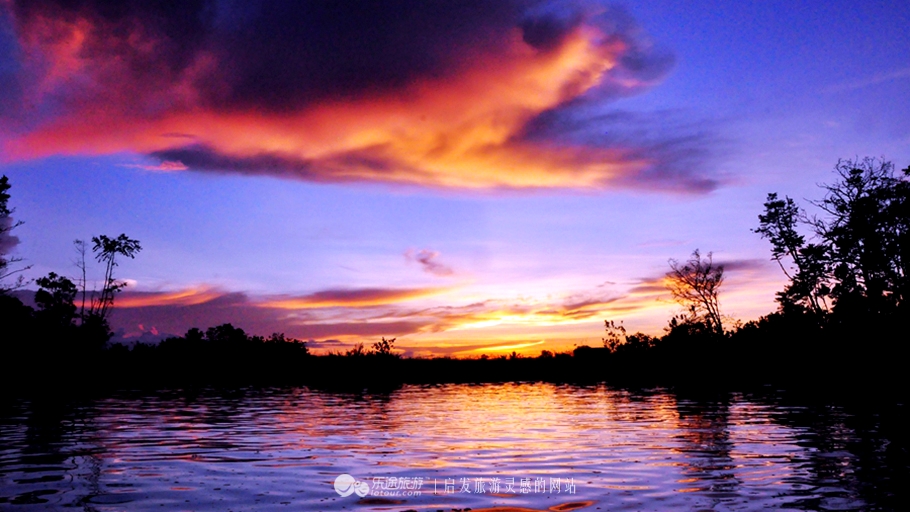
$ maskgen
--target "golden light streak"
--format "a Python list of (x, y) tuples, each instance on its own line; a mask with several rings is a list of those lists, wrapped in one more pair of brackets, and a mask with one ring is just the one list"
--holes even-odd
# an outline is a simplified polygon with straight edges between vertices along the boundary
[(169, 292), (137, 293), (132, 294), (128, 293), (117, 297), (116, 302), (116, 307), (121, 308), (130, 308), (164, 306), (191, 306), (206, 303), (223, 295), (223, 293), (216, 290), (204, 288), (191, 288), (184, 290)]
[(479, 348), (469, 351), (472, 352), (479, 352), (477, 353), (486, 352), (511, 351), (515, 351), (532, 347), (538, 347), (546, 343), (545, 339), (540, 341), (507, 345), (494, 346)]

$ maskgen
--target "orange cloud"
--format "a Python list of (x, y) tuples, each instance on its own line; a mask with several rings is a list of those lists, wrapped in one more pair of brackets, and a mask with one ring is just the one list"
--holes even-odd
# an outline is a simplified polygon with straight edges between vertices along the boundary
[[(30, 101), (39, 104), (58, 95), (65, 99), (60, 113), (34, 125), (6, 144), (8, 159), (31, 159), (57, 154), (104, 154), (135, 151), (162, 160), (162, 165), (148, 167), (174, 171), (186, 169), (265, 174), (322, 182), (370, 181), (431, 187), (471, 189), (598, 188), (627, 185), (661, 165), (660, 158), (641, 148), (529, 137), (526, 131), (531, 122), (597, 90), (634, 91), (654, 82), (654, 75), (639, 76), (622, 66), (622, 58), (632, 52), (640, 62), (647, 51), (633, 36), (610, 29), (609, 13), (588, 12), (579, 3), (577, 21), (500, 22), (494, 36), (464, 37), (463, 47), (447, 50), (436, 73), (414, 69), (380, 88), (366, 84), (354, 94), (333, 95), (320, 89), (315, 100), (285, 97), (286, 108), (273, 109), (267, 91), (256, 89), (258, 96), (230, 102), (245, 83), (238, 77), (222, 75), (228, 67), (223, 48), (177, 38), (174, 27), (145, 25), (152, 16), (116, 21), (81, 11), (66, 16), (49, 9), (33, 13), (20, 6), (19, 39), (40, 71), (40, 85), (32, 89)], [(300, 82), (325, 72), (306, 63), (275, 63), (275, 75), (298, 69)], [(341, 55), (341, 68), (361, 61), (362, 54)], [(266, 64), (246, 61), (232, 64), (246, 72)], [(397, 63), (378, 63), (394, 70)]]
[(350, 308), (380, 306), (409, 301), (432, 296), (445, 292), (445, 288), (386, 289), (377, 288), (370, 288), (366, 289), (332, 290), (322, 291), (300, 297), (272, 298), (259, 303), (258, 307), (284, 309), (302, 309), (344, 307)]
[(127, 291), (117, 296), (116, 303), (117, 308), (135, 308), (161, 306), (191, 306), (206, 303), (222, 296), (223, 293), (215, 290), (204, 288), (189, 288), (191, 289), (169, 292), (141, 292)]
[(239, 293), (228, 293), (203, 287), (165, 292), (126, 292), (118, 297), (113, 321), (116, 328), (134, 330), (135, 325), (153, 325), (162, 333), (181, 334), (191, 327), (207, 327), (229, 322), (252, 333), (267, 334), (278, 331), (299, 339), (338, 339), (350, 343), (369, 340), (378, 336), (411, 336), (429, 350), (443, 339), (462, 340), (454, 343), (448, 353), (463, 352), (473, 348), (506, 349), (518, 343), (531, 343), (527, 337), (546, 333), (565, 338), (567, 333), (587, 325), (595, 336), (599, 334), (601, 317), (626, 308), (631, 311), (649, 306), (626, 297), (553, 300), (518, 299), (512, 300), (492, 300), (459, 306), (434, 306), (418, 309), (408, 302), (448, 293), (448, 302), (459, 302), (458, 291), (448, 288), (326, 290), (299, 297), (252, 297)]
[[(162, 136), (171, 133), (191, 134), (196, 143), (227, 159), (242, 159), (265, 154), (308, 164), (306, 171), (297, 173), (302, 178), (332, 181), (375, 180), (429, 186), (466, 188), (601, 187), (626, 174), (641, 171), (649, 162), (628, 159), (619, 150), (584, 147), (544, 147), (515, 140), (527, 120), (594, 87), (614, 65), (624, 46), (619, 42), (603, 42), (603, 35), (589, 27), (580, 27), (554, 52), (541, 52), (524, 43), (517, 28), (503, 54), (480, 56), (474, 67), (455, 79), (420, 81), (393, 95), (375, 96), (355, 101), (327, 102), (283, 117), (254, 112), (224, 113), (201, 110), (167, 113), (155, 119), (137, 121), (118, 111), (94, 110), (83, 112), (39, 129), (14, 142), (8, 150), (12, 158), (32, 158), (61, 153), (90, 154), (135, 151), (145, 153), (165, 152), (175, 149), (175, 138)], [(188, 165), (174, 158), (174, 164)]]
[(180, 162), (176, 161), (164, 161), (159, 164), (155, 165), (131, 164), (122, 164), (123, 167), (139, 169), (158, 172), (171, 172), (184, 171), (188, 170), (188, 167)]
[[(678, 306), (670, 300), (664, 282), (666, 276), (660, 275), (625, 284), (609, 283), (609, 287), (592, 285), (590, 289), (566, 296), (522, 295), (511, 287), (506, 289), (486, 288), (481, 292), (469, 284), (447, 288), (394, 288), (330, 289), (299, 296), (252, 296), (241, 293), (229, 293), (201, 286), (185, 290), (162, 292), (126, 292), (118, 297), (112, 321), (115, 328), (134, 333), (136, 325), (154, 326), (163, 334), (181, 334), (191, 327), (207, 327), (229, 322), (251, 333), (266, 335), (277, 331), (303, 340), (335, 340), (328, 344), (313, 343), (313, 349), (323, 346), (328, 350), (360, 342), (369, 344), (380, 336), (400, 338), (398, 346), (409, 354), (470, 356), (485, 352), (504, 351), (531, 354), (541, 350), (570, 350), (575, 345), (600, 343), (604, 320), (624, 321), (627, 330), (659, 335)], [(772, 309), (773, 292), (781, 286), (778, 271), (770, 262), (736, 260), (723, 263), (731, 273), (721, 298), (725, 312), (754, 318)], [(478, 294), (497, 298), (473, 302), (471, 297)]]

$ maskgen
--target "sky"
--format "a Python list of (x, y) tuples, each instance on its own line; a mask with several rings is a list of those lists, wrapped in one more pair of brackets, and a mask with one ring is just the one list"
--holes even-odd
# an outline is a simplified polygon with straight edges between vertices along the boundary
[(822, 195), (817, 184), (834, 181), (833, 168), (839, 158), (883, 157), (902, 169), (910, 165), (910, 5), (905, 2), (603, 2), (593, 1), (331, 2), (0, 0), (0, 173), (9, 176), (15, 219), (24, 222), (3, 245), (29, 265), (28, 279), (54, 272), (75, 277), (73, 240), (124, 233), (143, 244), (137, 259), (122, 261), (116, 275), (130, 284), (116, 300), (112, 323), (117, 341), (153, 340), (227, 322), (256, 334), (283, 332), (322, 353), (393, 337), (400, 352), (412, 356), (529, 353), (601, 344), (604, 320), (622, 321), (627, 330), (659, 335), (678, 309), (663, 284), (669, 259), (684, 260), (697, 248), (726, 267), (720, 306), (731, 322), (752, 320), (775, 309), (774, 294), (786, 280), (755, 229), (767, 193), (775, 191), (804, 203)]

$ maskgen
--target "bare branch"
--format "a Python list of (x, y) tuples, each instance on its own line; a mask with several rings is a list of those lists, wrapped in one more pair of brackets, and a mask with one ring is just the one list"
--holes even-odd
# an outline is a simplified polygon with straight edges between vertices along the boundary
[(673, 298), (691, 314), (690, 320), (697, 321), (703, 321), (718, 333), (723, 333), (723, 325), (718, 296), (719, 289), (724, 280), (722, 265), (714, 265), (713, 260), (713, 254), (709, 252), (705, 258), (701, 257), (700, 251), (696, 249), (690, 258), (683, 264), (674, 259), (668, 261), (671, 271), (667, 273), (667, 286)]

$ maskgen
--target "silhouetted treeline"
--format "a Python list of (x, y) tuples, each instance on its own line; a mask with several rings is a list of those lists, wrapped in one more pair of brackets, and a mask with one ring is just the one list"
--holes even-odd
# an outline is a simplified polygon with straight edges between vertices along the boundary
[[(400, 357), (394, 353), (356, 348), (344, 353), (311, 355), (305, 343), (276, 334), (269, 337), (252, 336), (227, 324), (205, 330), (191, 329), (185, 336), (169, 338), (156, 345), (138, 344), (131, 349), (116, 344), (89, 357), (63, 358), (52, 352), (30, 352), (25, 358), (11, 359), (4, 353), (4, 360), (27, 370), (24, 374), (5, 373), (2, 378), (3, 389), (11, 393), (54, 392), (67, 388), (203, 387), (213, 385), (298, 385), (345, 390), (390, 389), (406, 384), (469, 383), (520, 381), (538, 381), (583, 383), (608, 382), (619, 385), (680, 387), (702, 389), (748, 389), (767, 384), (825, 394), (887, 397), (902, 392), (903, 360), (891, 349), (870, 359), (868, 351), (859, 345), (835, 344), (810, 336), (818, 326), (806, 326), (806, 338), (767, 338), (776, 325), (760, 322), (721, 336), (708, 325), (679, 324), (660, 337), (631, 334), (613, 350), (603, 347), (579, 347), (569, 354), (544, 351), (536, 357), (513, 355), (470, 359)], [(797, 335), (787, 323), (782, 332)]]
[(777, 294), (778, 310), (728, 331), (716, 329), (720, 322), (705, 315), (682, 315), (672, 318), (664, 336), (657, 338), (641, 335), (625, 336), (625, 330), (608, 321), (604, 350), (586, 349), (591, 359), (599, 359), (611, 368), (606, 372), (613, 378), (668, 382), (760, 382), (841, 389), (900, 386), (906, 359), (903, 350), (907, 334), (910, 243), (910, 167), (898, 172), (891, 162), (867, 158), (859, 161), (841, 160), (835, 167), (837, 182), (822, 185), (823, 197), (810, 203), (815, 212), (803, 208), (790, 198), (779, 199), (778, 194), (769, 194), (755, 232), (771, 242), (771, 254), (790, 282)]
[(902, 350), (907, 336), (908, 305), (906, 301), (910, 284), (910, 167), (898, 172), (890, 161), (867, 158), (862, 160), (840, 160), (835, 167), (837, 182), (821, 185), (823, 197), (810, 202), (811, 210), (804, 209), (790, 198), (769, 194), (755, 231), (772, 244), (772, 258), (779, 263), (789, 282), (777, 295), (778, 311), (747, 324), (733, 334), (732, 340), (749, 352), (756, 363), (776, 368), (780, 359), (811, 367), (818, 373), (826, 372), (846, 383), (861, 384), (864, 379), (896, 379), (905, 360)]
[[(342, 353), (311, 355), (305, 343), (276, 334), (264, 339), (227, 324), (164, 340), (159, 345), (110, 346), (106, 316), (121, 285), (112, 275), (116, 255), (133, 257), (139, 242), (125, 238), (94, 237), (96, 260), (106, 263), (105, 286), (99, 297), (86, 299), (85, 277), (78, 284), (52, 273), (37, 281), (36, 310), (23, 304), (4, 289), (0, 296), (0, 355), (6, 368), (17, 366), (30, 372), (26, 379), (4, 373), (4, 388), (74, 384), (115, 385), (203, 385), (215, 383), (288, 383), (353, 388), (394, 386), (407, 383), (527, 381), (584, 382), (608, 381), (645, 385), (746, 386), (772, 384), (835, 392), (892, 392), (902, 390), (905, 356), (908, 280), (910, 260), (910, 167), (898, 173), (889, 161), (840, 161), (835, 168), (839, 180), (823, 187), (824, 197), (811, 203), (818, 211), (812, 215), (790, 198), (769, 194), (755, 232), (771, 242), (771, 254), (790, 281), (777, 295), (778, 311), (727, 330), (718, 307), (717, 292), (724, 270), (696, 252), (685, 265), (670, 261), (680, 287), (710, 283), (708, 299), (695, 299), (689, 313), (672, 317), (663, 335), (627, 334), (623, 326), (607, 320), (603, 347), (579, 347), (571, 353), (542, 352), (539, 357), (506, 356), (469, 359), (399, 357), (394, 348), (395, 339), (382, 339), (366, 350), (362, 344)], [(689, 290), (677, 289), (673, 296), (686, 298)]]

